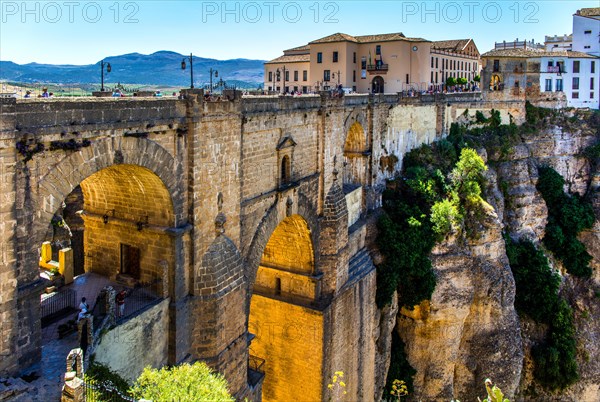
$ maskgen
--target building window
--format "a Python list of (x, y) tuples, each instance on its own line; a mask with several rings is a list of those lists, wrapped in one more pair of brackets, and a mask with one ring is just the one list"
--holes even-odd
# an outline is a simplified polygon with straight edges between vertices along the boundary
[(590, 99), (594, 99), (594, 92), (590, 92)]
[(577, 92), (572, 92), (572, 99), (578, 99), (579, 97), (579, 93)]
[(579, 77), (573, 77), (572, 80), (572, 89), (577, 90), (579, 89)]
[(434, 59), (435, 58), (431, 57), (431, 68), (434, 68)]
[(289, 70), (286, 70), (285, 73), (285, 80), (288, 81), (289, 81)]
[(291, 179), (291, 166), (290, 159), (288, 155), (284, 155), (282, 159), (281, 164), (281, 184), (282, 186), (289, 183)]
[(308, 79), (307, 70), (303, 70), (303, 81), (307, 81)]
[(592, 47), (590, 45), (586, 45), (585, 47), (584, 45), (584, 49), (589, 49)]
[(438, 68), (438, 57), (436, 57), (435, 60), (435, 68)]
[(590, 72), (593, 73), (595, 73), (595, 61), (591, 61), (591, 68)]
[(584, 34), (590, 34), (593, 32), (590, 30), (586, 30), (585, 29)]
[(381, 45), (376, 45), (376, 49), (375, 54), (377, 55), (381, 55)]
[(494, 60), (493, 63), (493, 72), (499, 72), (499, 60)]
[(353, 70), (353, 82), (357, 81), (356, 80), (356, 70)]
[(551, 92), (552, 90), (552, 79), (546, 79), (545, 82), (545, 91), (547, 92)]
[(430, 82), (433, 83), (433, 74), (434, 74), (432, 70), (431, 72), (430, 75), (431, 73)]
[(298, 76), (299, 78), (298, 72), (299, 71), (294, 71), (294, 81), (298, 81)]
[(353, 63), (356, 63), (356, 52), (353, 52)]
[(594, 90), (594, 77), (591, 77), (590, 80), (590, 90)]
[(317, 55), (317, 63), (322, 63), (322, 52), (318, 52)]
[(573, 62), (573, 73), (579, 73), (580, 71), (580, 61), (576, 60), (574, 61)]
[(330, 81), (330, 70), (324, 70), (324, 76), (323, 80), (326, 81)]
[(406, 84), (409, 84), (409, 74), (406, 74)]
[(338, 62), (338, 53), (339, 52), (335, 51), (333, 53), (333, 61), (334, 63)]
[(268, 76), (268, 81), (272, 81), (273, 79), (272, 71), (269, 71)]
[(438, 72), (436, 72), (435, 75), (435, 82), (438, 83), (439, 82), (438, 77)]
[(553, 60), (549, 60), (548, 63), (548, 67), (553, 67), (554, 63)]
[(556, 91), (558, 92), (562, 92), (563, 90), (563, 80), (561, 79), (557, 79), (556, 82)]
[(365, 57), (362, 57), (361, 62), (361, 68), (362, 70), (366, 70), (367, 66), (367, 62)]
[(302, 86), (302, 93), (306, 94), (308, 91), (308, 90), (307, 86)]
[(276, 74), (276, 80), (279, 81), (281, 80), (281, 71), (280, 73), (279, 69), (277, 69)]

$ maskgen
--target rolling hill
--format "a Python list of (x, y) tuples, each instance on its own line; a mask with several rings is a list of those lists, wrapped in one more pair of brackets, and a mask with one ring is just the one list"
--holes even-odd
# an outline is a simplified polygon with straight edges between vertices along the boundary
[[(106, 57), (104, 61), (111, 64), (112, 71), (104, 75), (105, 83), (130, 83), (152, 85), (163, 85), (187, 87), (190, 83), (189, 58), (176, 52), (164, 51), (159, 51), (149, 55), (134, 53), (117, 56)], [(86, 83), (100, 83), (100, 62), (90, 65), (57, 65), (33, 63), (20, 65), (9, 61), (0, 61), (0, 80), (24, 83), (54, 83), (63, 84)], [(229, 83), (234, 83), (239, 86), (255, 87), (263, 81), (263, 60), (236, 59), (220, 60), (197, 57), (193, 56), (194, 85), (198, 87), (209, 82), (209, 73), (210, 67), (219, 71), (219, 78), (213, 78), (213, 83), (221, 78)], [(182, 72), (181, 61), (186, 58), (187, 69)]]

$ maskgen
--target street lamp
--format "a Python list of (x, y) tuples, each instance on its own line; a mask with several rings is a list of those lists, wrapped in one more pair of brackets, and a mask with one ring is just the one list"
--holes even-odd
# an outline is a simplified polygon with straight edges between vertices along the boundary
[[(283, 80), (282, 89), (284, 92), (284, 93), (286, 92), (285, 88), (286, 72), (286, 68), (284, 65), (282, 68), (283, 76)], [(275, 71), (277, 71), (277, 75), (279, 79), (280, 73), (280, 72), (279, 68)]]
[(101, 91), (102, 93), (105, 89), (104, 88), (104, 71), (106, 65), (106, 72), (109, 73), (111, 72), (111, 66), (109, 62), (105, 63), (103, 59), (101, 62)]
[(219, 77), (218, 76), (218, 71), (211, 68), (209, 72), (210, 76), (210, 89), (212, 93), (213, 87), (213, 82), (212, 84), (213, 75), (213, 73), (215, 78)]
[(191, 52), (189, 56), (184, 57), (181, 63), (181, 69), (184, 70), (186, 69), (186, 60), (189, 60), (190, 64), (190, 78), (191, 82), (190, 87), (192, 89), (194, 88), (193, 79), (193, 57)]

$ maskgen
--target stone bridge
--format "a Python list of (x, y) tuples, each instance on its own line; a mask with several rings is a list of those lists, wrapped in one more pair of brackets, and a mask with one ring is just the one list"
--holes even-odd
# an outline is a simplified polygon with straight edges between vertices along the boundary
[[(233, 93), (230, 101), (205, 101), (201, 92), (187, 91), (185, 99), (149, 98), (113, 98), (0, 100), (0, 375), (15, 375), (41, 358), (40, 295), (46, 285), (39, 272), (40, 245), (53, 237), (53, 216), (66, 216), (71, 204), (81, 211), (68, 218), (80, 223), (81, 240), (71, 247), (80, 248), (80, 272), (92, 272), (114, 279), (123, 274), (145, 283), (167, 272), (165, 283), (168, 300), (168, 346), (163, 361), (170, 364), (202, 359), (226, 376), (232, 393), (239, 398), (261, 399), (270, 400), (285, 400), (291, 395), (302, 395), (308, 401), (328, 398), (328, 384), (335, 371), (344, 371), (348, 394), (359, 400), (372, 400), (385, 378), (376, 378), (377, 342), (380, 314), (375, 305), (375, 269), (367, 249), (375, 237), (373, 211), (380, 207), (385, 180), (397, 174), (405, 151), (441, 138), (459, 116), (493, 108), (521, 119), (522, 103), (489, 104), (473, 94), (403, 100), (395, 95), (350, 95), (338, 99), (324, 95), (292, 97), (243, 97)], [(250, 362), (264, 359), (264, 383), (252, 380)]]

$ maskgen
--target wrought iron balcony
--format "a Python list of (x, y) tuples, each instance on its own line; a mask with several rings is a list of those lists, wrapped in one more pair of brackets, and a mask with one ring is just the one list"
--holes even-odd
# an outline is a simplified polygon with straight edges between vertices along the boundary
[(388, 64), (371, 64), (367, 65), (367, 71), (371, 72), (376, 71), (387, 71), (388, 69)]

